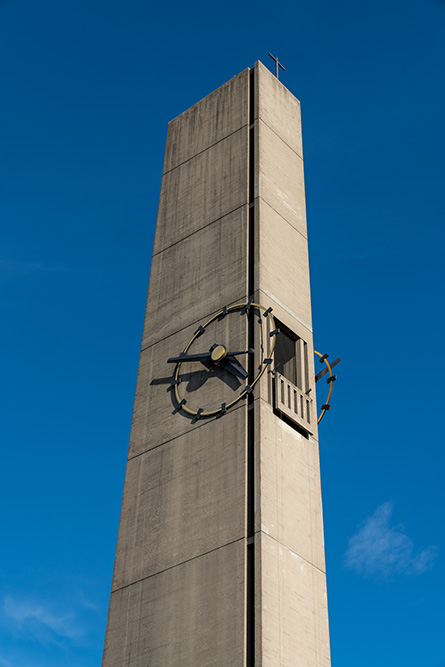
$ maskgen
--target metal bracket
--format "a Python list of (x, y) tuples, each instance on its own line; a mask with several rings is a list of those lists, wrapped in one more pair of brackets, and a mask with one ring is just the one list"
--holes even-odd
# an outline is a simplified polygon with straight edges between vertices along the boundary
[(249, 299), (247, 303), (244, 306), (241, 311), (241, 314), (246, 314), (250, 309), (252, 302), (252, 297), (249, 297)]
[[(323, 370), (316, 374), (315, 379), (316, 382), (329, 372), (329, 370), (326, 366)], [(330, 365), (331, 369), (335, 367), (341, 360), (340, 356), (338, 358), (333, 361)]]
[(173, 412), (173, 414), (174, 414), (180, 411), (181, 407), (186, 403), (186, 399), (183, 398), (178, 404), (175, 408)]

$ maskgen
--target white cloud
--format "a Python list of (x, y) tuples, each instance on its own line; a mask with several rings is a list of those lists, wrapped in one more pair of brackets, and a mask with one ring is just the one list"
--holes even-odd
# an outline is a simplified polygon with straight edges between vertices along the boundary
[(79, 273), (79, 269), (68, 268), (68, 267), (62, 264), (56, 264), (37, 262), (29, 262), (12, 259), (0, 256), (0, 279), (9, 279), (31, 275), (38, 274), (63, 273), (70, 273), (74, 272)]
[(102, 611), (102, 606), (94, 602), (83, 593), (83, 591), (78, 591), (78, 599), (80, 607), (83, 609), (89, 610), (97, 613)]
[(47, 272), (55, 270), (50, 267), (40, 263), (34, 262), (22, 262), (6, 258), (0, 258), (0, 275), (6, 277), (14, 277), (37, 273)]
[(74, 614), (70, 612), (65, 612), (59, 613), (40, 603), (33, 602), (28, 600), (18, 600), (7, 596), (4, 600), (4, 613), (6, 617), (15, 622), (16, 628), (24, 635), (32, 635), (42, 643), (46, 644), (51, 643), (59, 644), (63, 640), (69, 640), (77, 643), (83, 637), (84, 633)]
[(393, 512), (393, 506), (392, 502), (386, 502), (377, 508), (374, 514), (363, 522), (359, 527), (357, 532), (350, 538), (344, 558), (345, 567), (364, 575), (381, 576), (385, 577), (398, 574), (410, 574), (419, 575), (432, 568), (437, 554), (437, 548), (432, 546), (420, 551), (415, 551), (412, 540), (405, 533), (402, 525), (389, 525)]

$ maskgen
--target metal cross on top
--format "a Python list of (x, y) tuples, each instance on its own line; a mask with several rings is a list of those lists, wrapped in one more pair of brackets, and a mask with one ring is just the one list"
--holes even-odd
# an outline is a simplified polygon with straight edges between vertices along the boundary
[(284, 72), (285, 70), (284, 66), (280, 63), (279, 62), (278, 58), (274, 56), (269, 52), (269, 54), (268, 54), (275, 62), (275, 74), (278, 80), (279, 76), (279, 66)]

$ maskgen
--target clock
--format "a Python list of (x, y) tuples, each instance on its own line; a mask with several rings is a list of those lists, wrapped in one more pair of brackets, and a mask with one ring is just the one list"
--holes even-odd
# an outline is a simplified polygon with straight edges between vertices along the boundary
[[(279, 332), (272, 314), (272, 308), (267, 308), (250, 300), (246, 302), (225, 306), (205, 322), (199, 326), (186, 346), (179, 354), (168, 359), (168, 363), (175, 364), (171, 386), (176, 404), (175, 411), (185, 414), (197, 419), (223, 415), (238, 402), (251, 394), (266, 369), (271, 364), (276, 337)], [(257, 350), (245, 345), (250, 321), (257, 331), (250, 330), (256, 343)]]

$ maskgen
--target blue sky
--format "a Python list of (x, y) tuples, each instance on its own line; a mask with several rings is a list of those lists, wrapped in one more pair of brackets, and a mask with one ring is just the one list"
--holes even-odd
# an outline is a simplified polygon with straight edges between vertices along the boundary
[(271, 66), (268, 51), (278, 55), (286, 68), (281, 80), (301, 100), (315, 336), (317, 349), (341, 356), (332, 409), (320, 427), (323, 496), (332, 656), (332, 667), (445, 666), (444, 625), (444, 462), (442, 363), (444, 270), (445, 0), (266, 3), (156, 3), (106, 0), (0, 0), (0, 142), (1, 438), (0, 667), (87, 667), (100, 666), (167, 126), (168, 121), (256, 60)]

